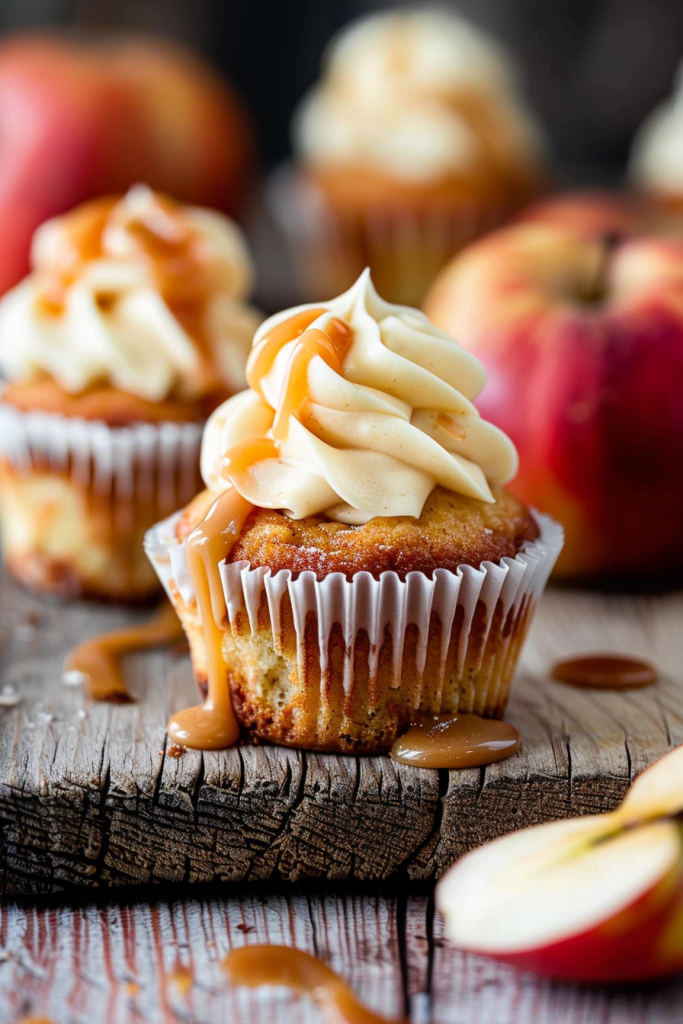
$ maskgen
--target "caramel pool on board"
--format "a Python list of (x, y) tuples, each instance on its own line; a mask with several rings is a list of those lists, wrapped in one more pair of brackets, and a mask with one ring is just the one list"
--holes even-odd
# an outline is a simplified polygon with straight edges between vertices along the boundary
[(516, 728), (507, 722), (484, 718), (475, 714), (446, 713), (426, 717), (411, 725), (407, 732), (395, 740), (390, 752), (392, 759), (398, 762), (426, 768), (446, 769), (484, 766), (505, 759), (518, 751), (521, 745), (521, 737)]
[[(299, 993), (309, 995), (321, 1009), (332, 1024), (392, 1024), (389, 1019), (376, 1014), (362, 1004), (345, 981), (320, 960), (301, 950), (277, 945), (259, 944), (236, 949), (230, 952), (222, 964), (231, 984), (258, 987), (266, 985), (287, 987)], [(394, 1018), (393, 1024), (407, 1024)]]
[(75, 673), (81, 677), (88, 697), (93, 700), (117, 703), (128, 703), (134, 700), (126, 687), (121, 667), (121, 658), (127, 653), (171, 644), (185, 638), (180, 620), (169, 602), (165, 600), (150, 622), (137, 626), (128, 627), (97, 635), (84, 641), (73, 649), (64, 661), (64, 674)]
[(551, 672), (551, 678), (559, 682), (577, 687), (612, 690), (623, 690), (641, 688), (653, 685), (657, 680), (657, 673), (653, 666), (642, 660), (610, 654), (588, 654), (561, 661), (555, 664)]

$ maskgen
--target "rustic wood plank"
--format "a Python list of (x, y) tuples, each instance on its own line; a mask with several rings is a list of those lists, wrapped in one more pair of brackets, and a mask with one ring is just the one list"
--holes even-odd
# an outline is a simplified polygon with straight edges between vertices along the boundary
[(389, 1017), (401, 1014), (407, 1002), (413, 1024), (645, 1024), (672, 1024), (680, 1020), (683, 978), (657, 985), (623, 988), (560, 985), (544, 981), (478, 957), (457, 952), (444, 942), (440, 918), (432, 921), (430, 895), (421, 893), (406, 899), (402, 891), (279, 891), (252, 885), (238, 894), (201, 890), (202, 895), (183, 899), (161, 898), (150, 904), (126, 899), (75, 904), (22, 905), (9, 902), (0, 905), (0, 1024), (13, 1024), (23, 1013), (47, 1018), (55, 1024), (129, 1024), (133, 1020), (148, 1024), (323, 1024), (322, 1015), (307, 1001), (275, 987), (256, 991), (230, 988), (219, 965), (229, 950), (246, 944), (266, 942), (298, 947), (324, 959), (345, 978), (368, 1005)]
[[(482, 770), (432, 772), (396, 765), (387, 758), (333, 757), (262, 746), (203, 754), (190, 750), (177, 760), (166, 756), (165, 724), (170, 711), (196, 699), (188, 659), (166, 651), (132, 655), (126, 671), (139, 702), (130, 706), (86, 705), (82, 690), (61, 685), (60, 664), (69, 647), (86, 635), (145, 618), (145, 612), (80, 604), (66, 606), (40, 601), (5, 579), (0, 582), (0, 687), (15, 687), (20, 703), (0, 708), (0, 878), (4, 894), (131, 884), (315, 878), (372, 880), (399, 876), (416, 882), (434, 877), (464, 851), (519, 824), (613, 808), (633, 776), (673, 744), (683, 741), (683, 593), (633, 597), (550, 590), (544, 599), (513, 690), (508, 716), (522, 731), (525, 745), (516, 757)], [(558, 657), (592, 648), (626, 651), (654, 659), (664, 674), (655, 688), (630, 694), (579, 692), (548, 680), (549, 665)]]

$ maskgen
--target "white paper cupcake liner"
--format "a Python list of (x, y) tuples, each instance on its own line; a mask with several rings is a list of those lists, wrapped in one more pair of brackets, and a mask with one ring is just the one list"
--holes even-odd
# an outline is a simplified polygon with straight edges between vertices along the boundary
[(196, 494), (200, 483), (198, 474), (199, 456), (203, 426), (195, 423), (134, 424), (124, 427), (111, 427), (104, 423), (38, 411), (24, 412), (2, 402), (0, 392), (0, 458), (7, 460), (17, 472), (25, 473), (33, 470), (52, 471), (66, 474), (77, 485), (99, 495), (111, 495), (125, 504), (135, 496), (154, 501), (161, 514), (186, 503)]
[[(549, 517), (534, 512), (541, 534), (536, 541), (526, 543), (515, 558), (504, 557), (498, 564), (484, 561), (478, 569), (463, 565), (454, 572), (438, 568), (431, 577), (419, 572), (410, 572), (403, 581), (396, 572), (383, 572), (378, 580), (367, 572), (356, 573), (349, 581), (342, 573), (331, 573), (319, 582), (311, 571), (302, 572), (296, 579), (288, 569), (273, 573), (267, 567), (252, 568), (247, 561), (222, 565), (220, 570), (230, 624), (246, 614), (252, 633), (257, 632), (259, 611), (265, 593), (275, 645), (281, 634), (281, 607), (285, 594), (290, 599), (297, 640), (298, 669), (304, 671), (306, 621), (312, 612), (317, 622), (320, 663), (324, 679), (328, 661), (329, 643), (333, 627), (340, 624), (345, 644), (344, 688), (349, 692), (356, 639), (362, 631), (369, 639), (371, 677), (376, 673), (378, 656), (390, 625), (394, 680), (400, 680), (404, 640), (408, 625), (416, 626), (419, 636), (417, 666), (418, 674), (424, 670), (432, 612), (437, 614), (441, 623), (441, 671), (443, 675), (454, 619), (463, 614), (457, 660), (459, 673), (464, 669), (472, 623), (478, 604), (485, 608), (483, 630), (486, 637), (498, 609), (503, 621), (516, 621), (518, 615), (530, 615), (544, 588), (561, 549), (564, 537), (562, 527)], [(144, 547), (168, 595), (173, 600), (172, 582), (187, 604), (194, 596), (183, 544), (174, 539), (179, 512), (149, 530)], [(505, 659), (518, 633), (512, 628), (504, 638), (496, 659)]]
[(405, 208), (387, 213), (380, 211), (369, 212), (363, 220), (354, 220), (353, 231), (329, 204), (321, 189), (299, 173), (294, 165), (288, 163), (276, 168), (266, 183), (266, 204), (292, 254), (303, 291), (302, 299), (327, 297), (349, 287), (367, 264), (382, 277), (391, 276), (393, 290), (401, 302), (419, 304), (426, 289), (438, 272), (454, 254), (475, 238), (501, 223), (511, 211), (510, 206), (480, 205), (463, 200), (462, 204), (451, 209), (441, 208), (418, 215)]

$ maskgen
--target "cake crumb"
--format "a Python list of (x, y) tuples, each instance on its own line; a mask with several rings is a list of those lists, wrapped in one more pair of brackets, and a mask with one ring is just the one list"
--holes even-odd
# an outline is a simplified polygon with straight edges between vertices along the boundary
[(167, 755), (168, 756), (175, 759), (179, 759), (181, 757), (186, 753), (187, 749), (185, 746), (178, 744), (173, 744), (168, 748)]

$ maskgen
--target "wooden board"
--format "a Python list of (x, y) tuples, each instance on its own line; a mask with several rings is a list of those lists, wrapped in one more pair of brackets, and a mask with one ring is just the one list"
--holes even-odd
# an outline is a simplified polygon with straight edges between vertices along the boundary
[(296, 946), (319, 956), (345, 977), (368, 1006), (390, 1017), (410, 1012), (412, 1024), (673, 1024), (681, 1019), (683, 979), (648, 986), (624, 988), (554, 984), (451, 948), (443, 939), (442, 924), (427, 894), (398, 892), (278, 891), (251, 886), (236, 894), (233, 888), (182, 899), (160, 899), (151, 904), (124, 900), (48, 906), (0, 905), (0, 1024), (15, 1024), (23, 1014), (47, 1019), (53, 1024), (226, 1024), (323, 1024), (323, 1016), (307, 1001), (275, 988), (253, 991), (228, 987), (220, 965), (228, 950), (246, 944), (264, 942)]
[[(128, 664), (131, 686), (140, 699), (132, 706), (86, 705), (82, 691), (60, 683), (62, 657), (73, 643), (94, 632), (144, 618), (146, 613), (82, 605), (65, 606), (39, 601), (5, 579), (0, 588), (0, 687), (15, 687), (22, 700), (14, 707), (0, 707), (0, 869), (4, 894), (153, 882), (173, 883), (304, 878), (371, 880), (395, 877), (415, 881), (437, 877), (457, 855), (493, 836), (528, 823), (613, 808), (635, 774), (683, 737), (683, 593), (652, 597), (619, 597), (552, 590), (545, 596), (514, 689), (507, 717), (523, 731), (524, 749), (515, 757), (488, 768), (454, 772), (425, 771), (395, 764), (388, 759), (323, 756), (264, 746), (201, 754), (190, 750), (177, 760), (166, 755), (165, 725), (170, 711), (196, 699), (188, 658), (164, 651), (132, 656)], [(652, 657), (663, 673), (656, 688), (628, 693), (579, 692), (548, 680), (548, 667), (557, 656), (594, 649), (614, 650)]]

